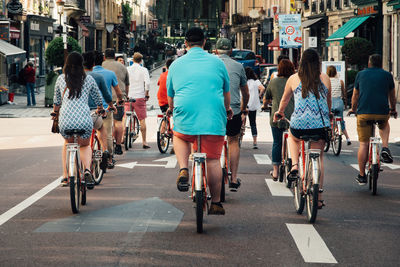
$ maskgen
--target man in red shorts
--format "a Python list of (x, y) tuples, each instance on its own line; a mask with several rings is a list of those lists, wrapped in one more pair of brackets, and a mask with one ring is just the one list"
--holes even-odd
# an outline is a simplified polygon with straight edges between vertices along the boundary
[(169, 107), (169, 112), (173, 111), (174, 121), (174, 146), (177, 159), (181, 169), (178, 176), (177, 185), (179, 191), (187, 191), (189, 186), (188, 159), (191, 152), (191, 143), (195, 144), (194, 149), (197, 150), (197, 137), (201, 135), (201, 145), (200, 152), (207, 154), (207, 163), (208, 183), (211, 194), (211, 203), (209, 214), (224, 215), (225, 211), (221, 204), (220, 199), (222, 170), (219, 161), (226, 131), (227, 113), (231, 118), (232, 112), (230, 106), (229, 77), (224, 64), (220, 59), (204, 51), (205, 40), (203, 31), (199, 28), (191, 28), (186, 32), (185, 43), (188, 50), (187, 54), (174, 61), (170, 67), (167, 79), (167, 88)]
[(150, 79), (148, 70), (140, 65), (143, 57), (140, 53), (136, 52), (133, 56), (133, 65), (127, 68), (129, 76), (129, 80), (130, 88), (129, 92), (128, 97), (137, 101), (133, 103), (134, 109), (140, 123), (140, 129), (142, 136), (142, 144), (144, 149), (150, 148), (146, 140), (146, 125), (145, 120), (147, 116), (146, 107), (146, 103), (149, 99)]

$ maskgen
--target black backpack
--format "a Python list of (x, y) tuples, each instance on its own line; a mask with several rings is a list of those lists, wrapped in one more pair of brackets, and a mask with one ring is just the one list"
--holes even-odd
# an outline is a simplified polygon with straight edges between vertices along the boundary
[(25, 77), (25, 68), (23, 68), (19, 71), (18, 76), (18, 83), (21, 85), (26, 85), (26, 81), (24, 75)]

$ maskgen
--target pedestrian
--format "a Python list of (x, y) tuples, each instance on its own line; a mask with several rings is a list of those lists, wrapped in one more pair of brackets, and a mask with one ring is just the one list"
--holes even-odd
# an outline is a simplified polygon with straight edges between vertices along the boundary
[(144, 67), (140, 65), (143, 59), (143, 55), (137, 52), (133, 56), (134, 64), (127, 68), (129, 74), (130, 84), (131, 88), (128, 94), (129, 98), (137, 100), (133, 103), (133, 107), (139, 120), (140, 125), (140, 129), (142, 136), (142, 147), (145, 149), (149, 149), (150, 147), (147, 142), (146, 135), (146, 121), (147, 116), (146, 103), (149, 99), (150, 82), (150, 78), (148, 70)]
[(227, 122), (226, 134), (228, 137), (228, 151), (230, 164), (229, 164), (231, 171), (231, 180), (229, 184), (230, 191), (237, 191), (241, 184), (241, 179), (237, 178), (240, 154), (239, 139), (243, 120), (245, 119), (248, 113), (247, 107), (249, 99), (249, 90), (247, 84), (247, 80), (244, 68), (240, 63), (232, 59), (230, 56), (232, 52), (232, 47), (231, 40), (224, 38), (217, 39), (216, 48), (216, 52), (218, 56), (224, 63), (230, 79), (230, 91), (231, 97), (230, 105), (233, 111), (233, 118)]
[(125, 66), (125, 61), (123, 56), (117, 56), (116, 59), (116, 61), (120, 63)]
[(192, 28), (187, 31), (185, 38), (185, 44), (188, 50), (187, 54), (175, 60), (170, 67), (167, 79), (167, 87), (169, 107), (169, 112), (173, 111), (174, 121), (174, 144), (175, 152), (180, 168), (177, 180), (177, 187), (179, 191), (188, 191), (189, 183), (188, 160), (191, 153), (191, 143), (195, 144), (194, 150), (197, 150), (197, 136), (201, 138), (200, 151), (207, 154), (207, 175), (211, 196), (211, 202), (209, 214), (224, 215), (225, 211), (220, 201), (222, 171), (220, 163), (220, 158), (226, 131), (227, 112), (231, 118), (232, 111), (230, 107), (229, 78), (226, 68), (221, 60), (203, 50), (205, 39), (203, 31), (199, 28)]
[(84, 170), (84, 177), (88, 189), (93, 189), (94, 185), (94, 180), (90, 170), (92, 151), (90, 145), (90, 137), (92, 132), (93, 124), (88, 103), (90, 95), (96, 104), (98, 110), (103, 110), (102, 97), (98, 87), (94, 79), (90, 75), (86, 75), (84, 69), (82, 56), (76, 52), (71, 52), (67, 58), (63, 70), (63, 74), (59, 76), (56, 82), (54, 100), (54, 113), (59, 113), (59, 122), (60, 132), (65, 140), (62, 155), (63, 177), (61, 182), (64, 186), (68, 184), (68, 175), (66, 167), (66, 144), (74, 142), (74, 138), (66, 133), (66, 130), (83, 129), (84, 133), (77, 139), (80, 146), (80, 154)]
[[(282, 159), (282, 141), (283, 132), (289, 128), (289, 124), (284, 120), (277, 122), (273, 122), (273, 114), (278, 110), (280, 102), (282, 98), (284, 91), (286, 83), (289, 77), (295, 73), (294, 64), (288, 59), (282, 59), (278, 66), (278, 70), (277, 77), (269, 82), (263, 101), (263, 108), (266, 109), (268, 104), (272, 103), (270, 121), (270, 125), (273, 138), (272, 153), (272, 161), (273, 169), (270, 173), (274, 181), (278, 181), (279, 171), (279, 167), (281, 163)], [(292, 96), (285, 110), (285, 117), (290, 120), (294, 107), (294, 100)]]
[(373, 125), (368, 124), (367, 121), (372, 120), (377, 120), (382, 143), (381, 157), (383, 162), (388, 163), (393, 163), (393, 158), (388, 146), (389, 142), (390, 129), (389, 120), (390, 115), (397, 117), (396, 104), (395, 87), (392, 74), (382, 69), (382, 57), (378, 54), (374, 54), (369, 57), (368, 68), (358, 73), (355, 80), (352, 101), (352, 106), (348, 113), (357, 113), (357, 130), (359, 142), (358, 159), (359, 173), (355, 180), (361, 185), (365, 185), (368, 182), (365, 174), (365, 167), (368, 160), (369, 153), (368, 149)]
[(285, 116), (285, 110), (289, 103), (293, 95), (294, 97), (294, 111), (291, 116), (289, 141), (292, 160), (292, 167), (290, 174), (290, 179), (297, 179), (298, 171), (299, 153), (301, 141), (301, 136), (308, 135), (312, 135), (319, 136), (319, 141), (311, 143), (311, 148), (320, 150), (321, 173), (320, 180), (320, 189), (318, 207), (321, 208), (325, 205), (321, 197), (324, 178), (324, 170), (323, 153), (326, 137), (326, 133), (324, 127), (330, 127), (330, 122), (329, 118), (331, 107), (331, 86), (329, 77), (325, 73), (321, 73), (321, 65), (318, 53), (312, 49), (306, 49), (303, 53), (300, 63), (298, 72), (289, 77), (286, 83), (285, 90), (280, 103), (278, 111), (274, 115), (274, 121), (278, 121), (280, 115), (283, 119)]
[(351, 145), (351, 140), (350, 142), (349, 136), (345, 127), (345, 122), (343, 116), (344, 107), (347, 105), (345, 88), (343, 80), (340, 80), (337, 76), (337, 71), (335, 67), (336, 66), (328, 66), (327, 70), (327, 74), (330, 78), (331, 85), (332, 103), (332, 113), (337, 113), (338, 116), (341, 117), (341, 127), (342, 131), (346, 138), (347, 144), (347, 145)]
[[(114, 72), (117, 78), (119, 87), (125, 97), (129, 96), (129, 83), (130, 85), (129, 76), (126, 66), (115, 60), (115, 50), (111, 48), (107, 48), (105, 51), (105, 60), (102, 64), (103, 68)], [(118, 155), (123, 154), (121, 143), (124, 135), (124, 125), (123, 120), (125, 113), (124, 105), (117, 103), (116, 107), (117, 109), (117, 113), (113, 115), (114, 127), (113, 137), (115, 138), (116, 144), (114, 153)], [(113, 93), (113, 100), (116, 100), (116, 95), (117, 94)]]
[(25, 67), (24, 73), (25, 77), (27, 96), (27, 106), (36, 106), (35, 93), (35, 84), (36, 78), (35, 80), (36, 72), (36, 68), (34, 68), (34, 65), (30, 60)]
[(247, 79), (247, 85), (249, 89), (249, 94), (248, 111), (249, 109), (248, 115), (252, 134), (253, 138), (253, 149), (257, 149), (257, 129), (256, 120), (257, 110), (259, 110), (261, 106), (260, 99), (263, 94), (264, 94), (265, 88), (257, 78), (256, 74), (251, 67), (245, 67), (245, 71)]

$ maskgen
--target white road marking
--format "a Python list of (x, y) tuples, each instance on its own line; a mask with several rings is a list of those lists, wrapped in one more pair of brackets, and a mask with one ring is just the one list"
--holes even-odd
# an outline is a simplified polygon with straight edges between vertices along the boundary
[(33, 204), (41, 198), (50, 192), (58, 186), (60, 185), (60, 179), (63, 177), (59, 177), (54, 181), (43, 188), (31, 196), (12, 208), (1, 215), (0, 216), (0, 226), (2, 225), (9, 220), (25, 209)]
[(321, 237), (312, 225), (308, 224), (286, 224), (287, 227), (295, 242), (297, 247), (303, 258), (306, 263), (338, 263), (330, 251)]
[(116, 166), (126, 168), (132, 169), (137, 166), (140, 167), (164, 167), (167, 165), (157, 164), (143, 164), (135, 162), (130, 162), (132, 163), (125, 163), (116, 165)]
[(382, 166), (385, 166), (393, 170), (400, 169), (400, 165), (386, 163), (382, 163)]
[(272, 196), (273, 196), (292, 197), (293, 195), (289, 188), (286, 187), (285, 183), (278, 182), (278, 181), (276, 182), (271, 179), (265, 179), (266, 184), (268, 187), (270, 191)]
[(343, 150), (342, 148), (341, 152), (348, 153), (352, 153), (355, 151), (351, 150)]
[(350, 166), (357, 170), (358, 171), (359, 171), (359, 167), (358, 164), (350, 164)]
[(272, 164), (271, 160), (268, 155), (264, 154), (255, 154), (253, 155), (257, 163), (257, 164), (262, 165), (268, 165)]
[(177, 160), (175, 155), (174, 155), (160, 159), (155, 160), (153, 161), (158, 162), (167, 161), (167, 165), (166, 163), (165, 168), (175, 168), (176, 164), (177, 164)]

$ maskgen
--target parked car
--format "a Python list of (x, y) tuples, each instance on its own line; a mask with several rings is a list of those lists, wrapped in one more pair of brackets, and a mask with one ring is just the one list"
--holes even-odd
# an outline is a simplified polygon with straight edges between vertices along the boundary
[(245, 67), (251, 67), (255, 72), (258, 76), (260, 73), (259, 62), (257, 61), (255, 53), (250, 50), (238, 49), (234, 49), (232, 52), (231, 57), (235, 60), (242, 64)]
[(278, 67), (276, 64), (260, 64), (260, 73), (261, 71), (260, 79), (261, 83), (266, 87), (267, 87), (270, 80), (271, 76), (272, 73), (277, 71)]

